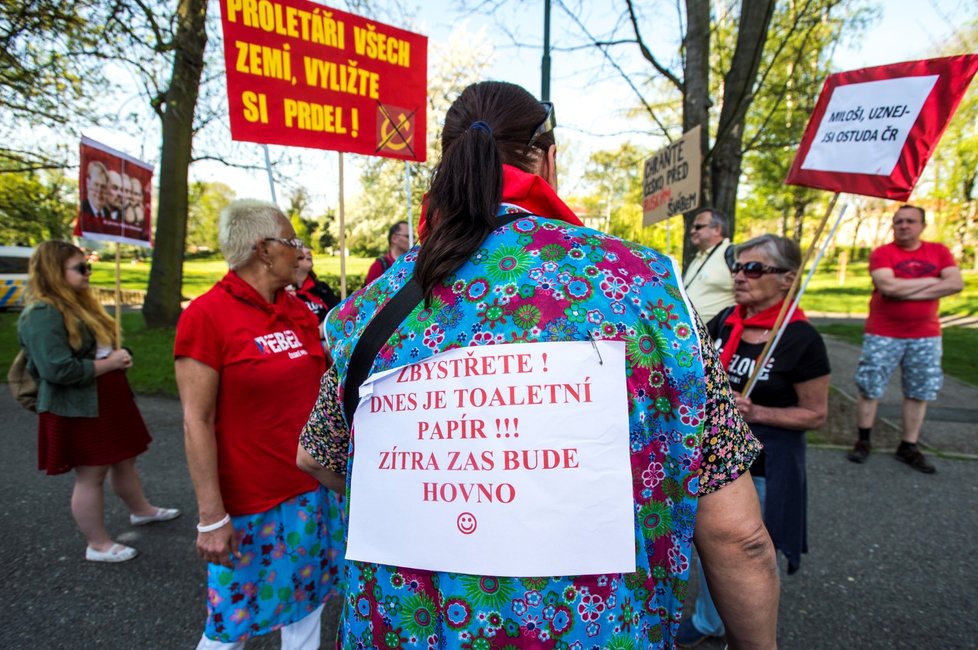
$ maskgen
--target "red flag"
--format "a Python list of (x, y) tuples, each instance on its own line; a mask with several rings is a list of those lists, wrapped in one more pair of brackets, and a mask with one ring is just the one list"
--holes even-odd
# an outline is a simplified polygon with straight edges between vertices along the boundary
[(418, 161), (426, 159), (427, 37), (305, 0), (268, 0), (257, 3), (244, 0), (221, 0), (222, 20), (231, 132), (233, 140), (324, 149)]
[(963, 55), (954, 57), (908, 62), (838, 73), (827, 78), (785, 183), (903, 201), (907, 200), (978, 68), (978, 55)]

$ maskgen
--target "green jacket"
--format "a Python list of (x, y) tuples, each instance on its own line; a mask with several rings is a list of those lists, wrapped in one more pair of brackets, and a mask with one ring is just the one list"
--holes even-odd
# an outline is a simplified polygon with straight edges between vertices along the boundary
[(79, 350), (72, 349), (68, 342), (68, 334), (62, 313), (49, 303), (37, 302), (24, 309), (18, 320), (17, 331), (20, 344), (26, 351), (28, 358), (27, 368), (38, 384), (37, 412), (48, 412), (67, 417), (98, 417), (98, 400), (96, 387), (94, 362), (97, 345), (92, 333), (81, 322), (82, 342)]

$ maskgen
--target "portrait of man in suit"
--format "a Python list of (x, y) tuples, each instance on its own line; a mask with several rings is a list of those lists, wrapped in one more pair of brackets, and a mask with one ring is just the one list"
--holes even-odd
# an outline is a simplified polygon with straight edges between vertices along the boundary
[(97, 160), (92, 160), (88, 165), (85, 176), (85, 186), (83, 190), (86, 196), (82, 201), (81, 208), (82, 230), (101, 233), (103, 220), (108, 216), (105, 204), (105, 188), (108, 183), (109, 175), (105, 165)]

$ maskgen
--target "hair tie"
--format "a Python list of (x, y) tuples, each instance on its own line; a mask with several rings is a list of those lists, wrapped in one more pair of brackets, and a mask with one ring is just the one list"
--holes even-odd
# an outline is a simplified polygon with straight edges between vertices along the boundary
[(482, 130), (492, 136), (492, 130), (490, 126), (485, 122), (480, 120), (474, 122), (470, 125), (470, 129), (475, 129)]

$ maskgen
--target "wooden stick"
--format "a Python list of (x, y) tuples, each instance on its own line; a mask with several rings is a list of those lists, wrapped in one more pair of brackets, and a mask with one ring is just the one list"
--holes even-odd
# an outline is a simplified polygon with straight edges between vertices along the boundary
[(832, 197), (805, 257), (785, 298), (778, 316), (771, 330), (772, 334), (765, 345), (750, 377), (742, 392), (743, 397), (749, 396), (763, 367), (767, 361), (773, 344), (779, 337), (780, 329), (788, 324), (782, 322), (801, 282), (804, 270), (818, 247), (818, 242), (841, 193), (836, 192)]
[(344, 183), (344, 156), (342, 150), (338, 154), (338, 172), (339, 192), (338, 196), (339, 228), (340, 266), (340, 289), (341, 299), (345, 299), (347, 295), (345, 253), (346, 240), (345, 235), (345, 206)]
[(120, 246), (118, 242), (115, 243), (115, 349), (121, 348), (121, 310), (122, 306), (121, 289), (121, 261)]

